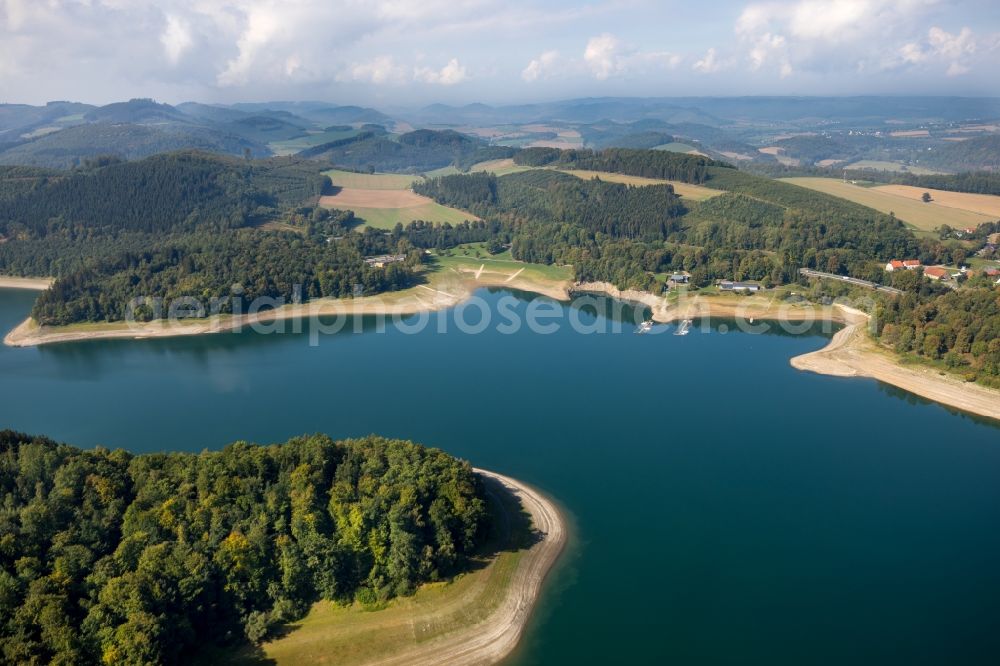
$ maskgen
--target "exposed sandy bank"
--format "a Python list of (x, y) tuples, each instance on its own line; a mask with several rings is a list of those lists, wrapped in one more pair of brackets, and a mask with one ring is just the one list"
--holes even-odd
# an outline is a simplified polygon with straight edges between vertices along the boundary
[(26, 277), (0, 276), (0, 288), (9, 288), (44, 291), (49, 288), (56, 279), (48, 277)]
[(505, 596), (496, 610), (483, 621), (435, 639), (414, 646), (410, 649), (372, 663), (381, 666), (410, 666), (494, 664), (505, 658), (516, 648), (539, 596), (546, 576), (565, 547), (568, 535), (564, 520), (557, 508), (552, 502), (533, 488), (514, 479), (489, 471), (477, 469), (478, 474), (497, 480), (519, 499), (524, 510), (530, 515), (534, 529), (538, 530), (541, 538), (522, 556)]
[(798, 369), (828, 375), (846, 377), (871, 377), (920, 396), (967, 412), (1000, 420), (1000, 391), (992, 389), (943, 374), (932, 368), (916, 365), (902, 365), (886, 350), (881, 349), (866, 333), (867, 316), (861, 321), (855, 313), (853, 321), (835, 334), (825, 348), (790, 359), (792, 366)]

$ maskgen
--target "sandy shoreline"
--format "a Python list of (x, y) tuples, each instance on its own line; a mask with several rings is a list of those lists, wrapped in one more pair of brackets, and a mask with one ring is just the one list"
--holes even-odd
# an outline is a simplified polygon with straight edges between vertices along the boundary
[(487, 287), (506, 287), (540, 294), (558, 300), (567, 300), (569, 283), (542, 282), (514, 275), (484, 271), (476, 277), (475, 271), (464, 270), (452, 272), (427, 284), (368, 297), (338, 299), (322, 298), (252, 314), (215, 316), (197, 320), (157, 321), (130, 324), (122, 322), (85, 324), (51, 327), (40, 326), (29, 317), (5, 335), (3, 342), (6, 346), (23, 347), (74, 341), (109, 339), (138, 339), (176, 337), (228, 332), (290, 320), (309, 319), (319, 317), (339, 317), (373, 315), (400, 317), (452, 308), (469, 299), (476, 289)]
[(508, 656), (517, 646), (540, 594), (547, 575), (563, 550), (568, 538), (567, 526), (555, 504), (533, 488), (514, 479), (490, 471), (475, 469), (478, 474), (498, 481), (519, 499), (525, 511), (530, 515), (533, 526), (542, 536), (522, 557), (504, 598), (494, 612), (484, 620), (476, 624), (415, 646), (408, 650), (371, 663), (381, 666), (430, 666), (440, 664), (494, 664)]
[(0, 276), (0, 288), (21, 289), (43, 291), (47, 289), (54, 283), (55, 279), (50, 277), (26, 277)]
[[(564, 302), (575, 294), (595, 294), (649, 306), (654, 320), (660, 323), (716, 317), (740, 320), (763, 320), (792, 322), (835, 321), (846, 325), (824, 349), (791, 359), (794, 368), (830, 375), (872, 377), (931, 400), (977, 415), (1000, 419), (1000, 392), (938, 373), (934, 369), (900, 365), (863, 333), (867, 314), (840, 305), (830, 306), (776, 301), (765, 296), (696, 296), (673, 302), (645, 291), (622, 290), (603, 282), (578, 283), (536, 280), (516, 274), (461, 268), (436, 277), (429, 283), (397, 292), (352, 299), (320, 299), (250, 315), (223, 315), (205, 319), (170, 322), (156, 321), (131, 326), (121, 323), (76, 325), (67, 327), (40, 327), (29, 317), (3, 337), (5, 345), (22, 347), (63, 342), (102, 339), (139, 339), (211, 334), (310, 318), (375, 315), (393, 318), (449, 309), (467, 301), (478, 287), (504, 287), (540, 294)], [(10, 278), (36, 285), (22, 288), (44, 288), (40, 279)]]
[(881, 349), (865, 332), (868, 317), (861, 313), (862, 319), (855, 314), (845, 328), (837, 332), (824, 348), (791, 359), (791, 365), (800, 370), (841, 377), (870, 377), (928, 399), (969, 413), (1000, 420), (1000, 391), (992, 389), (943, 374), (932, 368), (916, 365), (903, 365), (894, 359), (887, 350)]

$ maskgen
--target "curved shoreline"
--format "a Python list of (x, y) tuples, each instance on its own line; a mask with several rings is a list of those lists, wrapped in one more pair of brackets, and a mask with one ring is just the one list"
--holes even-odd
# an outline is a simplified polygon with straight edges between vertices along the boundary
[(537, 602), (548, 574), (564, 549), (568, 538), (566, 522), (554, 503), (532, 487), (512, 478), (490, 471), (474, 468), (476, 473), (499, 482), (520, 501), (522, 507), (531, 517), (533, 527), (543, 535), (522, 557), (504, 598), (495, 611), (481, 622), (417, 645), (405, 651), (367, 663), (381, 666), (431, 666), (437, 664), (491, 664), (499, 662), (511, 654), (518, 645)]
[(930, 368), (917, 365), (904, 365), (892, 358), (887, 350), (880, 349), (865, 333), (867, 314), (853, 314), (853, 319), (822, 348), (790, 359), (790, 364), (796, 369), (824, 375), (843, 377), (870, 377), (927, 399), (972, 414), (1000, 420), (1000, 391), (965, 381)]
[(502, 273), (456, 270), (424, 285), (376, 296), (347, 299), (320, 299), (250, 315), (223, 315), (193, 322), (186, 320), (172, 322), (156, 321), (131, 326), (121, 323), (42, 328), (28, 318), (4, 336), (4, 345), (19, 347), (98, 339), (137, 339), (201, 335), (241, 330), (245, 327), (318, 317), (373, 315), (399, 317), (443, 310), (459, 305), (471, 297), (475, 289), (486, 287), (510, 287), (566, 302), (574, 293), (595, 294), (649, 306), (654, 322), (671, 323), (685, 319), (716, 317), (778, 321), (834, 321), (845, 324), (825, 348), (791, 359), (791, 365), (797, 369), (826, 375), (871, 377), (936, 402), (974, 414), (1000, 420), (1000, 391), (962, 381), (928, 368), (901, 365), (864, 336), (861, 324), (869, 319), (867, 314), (841, 305), (827, 306), (778, 303), (760, 296), (693, 297), (674, 303), (648, 292), (621, 290), (608, 283), (544, 282)]

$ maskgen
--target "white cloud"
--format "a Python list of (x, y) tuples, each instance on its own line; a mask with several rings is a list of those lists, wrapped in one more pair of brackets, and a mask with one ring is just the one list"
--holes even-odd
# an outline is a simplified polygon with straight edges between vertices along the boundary
[(527, 66), (522, 71), (521, 76), (524, 81), (533, 82), (551, 77), (560, 67), (560, 56), (558, 51), (550, 50), (542, 53), (536, 58), (531, 60)]
[(783, 0), (752, 3), (744, 8), (734, 27), (739, 45), (751, 71), (772, 70), (785, 77), (796, 71), (809, 71), (826, 76), (837, 71), (846, 72), (883, 71), (905, 66), (927, 66), (938, 65), (952, 76), (968, 72), (974, 67), (975, 56), (984, 49), (968, 27), (954, 35), (938, 27), (928, 28), (928, 22), (940, 0)]
[(419, 67), (414, 69), (414, 80), (432, 84), (447, 85), (454, 85), (465, 81), (469, 78), (468, 73), (466, 68), (460, 64), (457, 58), (452, 58), (446, 65), (439, 70), (435, 70), (427, 67)]
[(722, 69), (723, 63), (718, 59), (716, 48), (712, 47), (707, 50), (705, 56), (695, 62), (692, 67), (695, 71), (703, 73), (713, 73)]
[(180, 59), (193, 45), (193, 40), (190, 29), (190, 25), (182, 18), (169, 14), (166, 18), (166, 26), (160, 38), (165, 53), (170, 63), (177, 64)]
[(366, 82), (378, 85), (389, 84), (399, 84), (405, 82), (407, 70), (396, 62), (391, 56), (383, 55), (374, 58), (370, 61), (352, 64), (345, 72), (339, 75), (340, 80)]
[(618, 70), (618, 55), (619, 41), (614, 35), (607, 33), (589, 39), (584, 52), (584, 61), (597, 79), (602, 80), (606, 79)]
[(583, 63), (593, 76), (599, 80), (605, 80), (613, 76), (648, 74), (651, 70), (676, 68), (683, 59), (678, 55), (664, 51), (643, 51), (623, 44), (615, 35), (604, 33), (589, 40), (583, 53)]
[(950, 77), (963, 75), (971, 71), (971, 63), (978, 51), (990, 51), (988, 40), (979, 40), (970, 28), (964, 27), (955, 35), (939, 27), (935, 26), (928, 30), (926, 38), (920, 41), (906, 43), (898, 51), (898, 63), (909, 65), (942, 65), (947, 62), (946, 75)]

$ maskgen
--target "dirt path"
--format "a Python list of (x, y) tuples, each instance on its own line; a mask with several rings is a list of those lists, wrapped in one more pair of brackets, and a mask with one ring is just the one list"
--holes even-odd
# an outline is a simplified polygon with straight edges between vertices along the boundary
[(887, 352), (880, 349), (867, 335), (865, 330), (866, 322), (857, 320), (856, 315), (854, 321), (836, 333), (825, 348), (791, 359), (791, 365), (797, 369), (826, 375), (846, 377), (871, 377), (920, 396), (967, 412), (1000, 420), (1000, 392), (941, 373), (931, 368), (913, 365), (902, 365)]
[(536, 490), (514, 479), (478, 468), (477, 473), (498, 481), (520, 500), (523, 508), (530, 516), (534, 527), (543, 536), (522, 557), (505, 597), (494, 613), (480, 623), (413, 647), (406, 651), (371, 663), (380, 666), (410, 666), (494, 664), (510, 654), (518, 644), (547, 574), (565, 546), (567, 535), (566, 526), (556, 506)]

